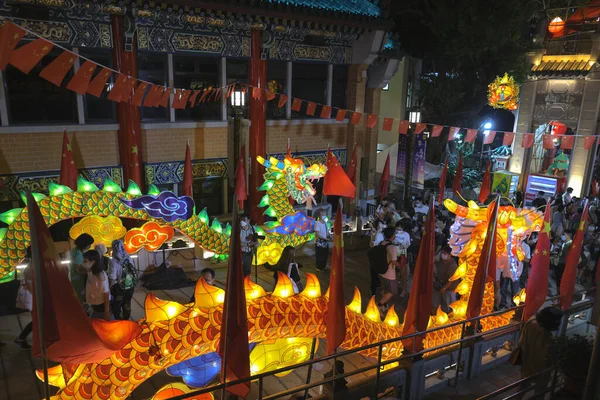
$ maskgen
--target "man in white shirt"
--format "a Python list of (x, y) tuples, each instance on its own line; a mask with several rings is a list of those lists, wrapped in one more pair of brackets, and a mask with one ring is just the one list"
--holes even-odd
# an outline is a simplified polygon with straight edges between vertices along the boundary
[(419, 198), (418, 197), (415, 201), (414, 206), (415, 213), (420, 213), (424, 215), (427, 215), (429, 210), (429, 207), (423, 203), (421, 199)]
[(401, 267), (397, 259), (397, 249), (393, 242), (395, 237), (396, 231), (394, 227), (389, 227), (383, 230), (384, 241), (380, 244), (386, 246), (387, 258), (387, 272), (384, 274), (380, 274), (382, 293), (382, 297), (377, 304), (381, 312), (384, 313), (389, 309), (389, 303), (393, 296), (398, 293), (398, 287), (395, 267)]
[(568, 187), (566, 191), (562, 196), (563, 204), (565, 207), (569, 205), (571, 203), (572, 197), (573, 188), (569, 187)]
[(515, 256), (509, 257), (506, 266), (502, 269), (501, 288), (501, 295), (502, 297), (501, 306), (505, 308), (513, 307), (513, 297), (519, 293), (520, 289), (519, 281), (523, 270), (524, 263), (529, 261), (531, 257), (529, 245), (523, 240), (525, 238), (520, 238), (516, 241), (522, 243), (522, 248), (524, 255), (523, 261), (517, 259), (511, 262), (511, 258)]
[(240, 235), (244, 276), (249, 276), (251, 272), (253, 256), (254, 256), (254, 250), (258, 244), (255, 237), (255, 231), (250, 222), (250, 217), (248, 213), (244, 213), (240, 220), (241, 224)]

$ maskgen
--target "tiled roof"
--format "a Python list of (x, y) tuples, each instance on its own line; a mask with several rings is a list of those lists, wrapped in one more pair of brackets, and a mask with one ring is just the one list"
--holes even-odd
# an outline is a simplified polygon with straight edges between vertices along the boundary
[(567, 55), (563, 56), (542, 56), (541, 60), (536, 62), (531, 69), (531, 75), (539, 77), (570, 77), (585, 76), (591, 70), (595, 63), (595, 60), (591, 60), (590, 55)]
[(296, 7), (309, 8), (319, 10), (323, 10), (356, 15), (374, 17), (381, 17), (381, 9), (371, 1), (367, 0), (262, 0), (263, 3), (281, 4)]

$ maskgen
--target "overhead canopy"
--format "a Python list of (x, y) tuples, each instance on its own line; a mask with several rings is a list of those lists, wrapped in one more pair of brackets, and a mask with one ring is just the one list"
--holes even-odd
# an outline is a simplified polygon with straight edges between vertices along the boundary
[[(398, 142), (378, 153), (377, 157), (377, 161), (376, 172), (380, 174), (382, 173), (388, 154), (390, 155), (390, 176), (396, 177), (396, 175), (398, 152)], [(440, 178), (442, 173), (443, 167), (432, 164), (425, 162), (425, 180)]]

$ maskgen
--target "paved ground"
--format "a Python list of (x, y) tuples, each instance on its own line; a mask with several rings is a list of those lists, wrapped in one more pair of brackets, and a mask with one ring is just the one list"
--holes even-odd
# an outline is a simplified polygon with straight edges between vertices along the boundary
[[(35, 377), (34, 370), (40, 367), (39, 360), (32, 359), (29, 351), (23, 351), (13, 344), (13, 340), (30, 318), (29, 313), (0, 317), (0, 340), (8, 343), (0, 355), (0, 399), (13, 400), (36, 400), (43, 397), (43, 387), (40, 381)], [(488, 373), (478, 381), (483, 383), (477, 385), (465, 380), (461, 382), (458, 389), (443, 390), (444, 396), (432, 395), (427, 398), (472, 399), (506, 385), (518, 376), (518, 371), (511, 367), (502, 367)], [(369, 269), (365, 250), (359, 251), (347, 251), (345, 259), (345, 295), (347, 303), (351, 300), (354, 286), (357, 286), (363, 295), (362, 300), (364, 310), (369, 299)], [(306, 369), (297, 369), (285, 378), (270, 378), (264, 381), (265, 394), (272, 394), (305, 383), (307, 373)], [(149, 399), (162, 385), (176, 380), (161, 372), (140, 386), (133, 394), (132, 399)], [(316, 274), (320, 279), (323, 293), (327, 289), (329, 282), (329, 271), (321, 272), (315, 270), (311, 247), (300, 251), (297, 261), (303, 264), (302, 272), (310, 272)], [(153, 291), (160, 298), (187, 303), (193, 291), (193, 287), (175, 290)], [(141, 287), (134, 296), (132, 318), (137, 320), (143, 317), (143, 302), (148, 291)], [(372, 361), (359, 355), (344, 358), (347, 372), (369, 365)], [(272, 290), (272, 273), (259, 267), (258, 282), (268, 290)], [(224, 287), (226, 272), (226, 263), (209, 265), (216, 270), (218, 286)], [(324, 373), (331, 369), (330, 363), (318, 363), (313, 370), (313, 380), (321, 379)], [(399, 316), (403, 315), (405, 307), (405, 300), (396, 304)], [(321, 339), (317, 356), (323, 355), (325, 344)], [(351, 377), (351, 382), (367, 378), (365, 374)], [(253, 392), (247, 397), (251, 399), (257, 398), (257, 386), (254, 385)], [(198, 263), (197, 271), (210, 264), (203, 260)], [(198, 273), (189, 271), (188, 275), (193, 278), (198, 278)], [(346, 249), (350, 248), (353, 243), (346, 241)], [(316, 391), (312, 390), (311, 395), (317, 395)]]

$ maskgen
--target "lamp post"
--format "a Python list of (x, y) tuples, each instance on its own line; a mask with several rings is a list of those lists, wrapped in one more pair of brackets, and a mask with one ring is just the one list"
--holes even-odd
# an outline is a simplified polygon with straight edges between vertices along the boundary
[(235, 185), (235, 172), (241, 147), (241, 142), (240, 144), (242, 120), (246, 105), (246, 97), (240, 86), (236, 84), (233, 92), (230, 98), (230, 103), (233, 114), (232, 120), (233, 126), (232, 136), (228, 142), (228, 152), (229, 166), (228, 171), (229, 185), (232, 189)]
[(414, 130), (414, 125), (421, 122), (421, 111), (417, 108), (412, 108), (408, 110), (408, 119), (411, 125), (411, 126), (408, 132), (408, 146), (406, 152), (406, 156), (407, 164), (405, 169), (406, 173), (404, 184), (404, 202), (405, 206), (409, 206), (412, 202), (412, 178), (413, 172), (415, 139)]
[(482, 142), (480, 156), (480, 171), (482, 170), (483, 166), (483, 158), (485, 142), (486, 138), (493, 126), (493, 123), (490, 121), (486, 121), (480, 126), (480, 130), (482, 128), (485, 130), (483, 131), (484, 137), (482, 138)]

